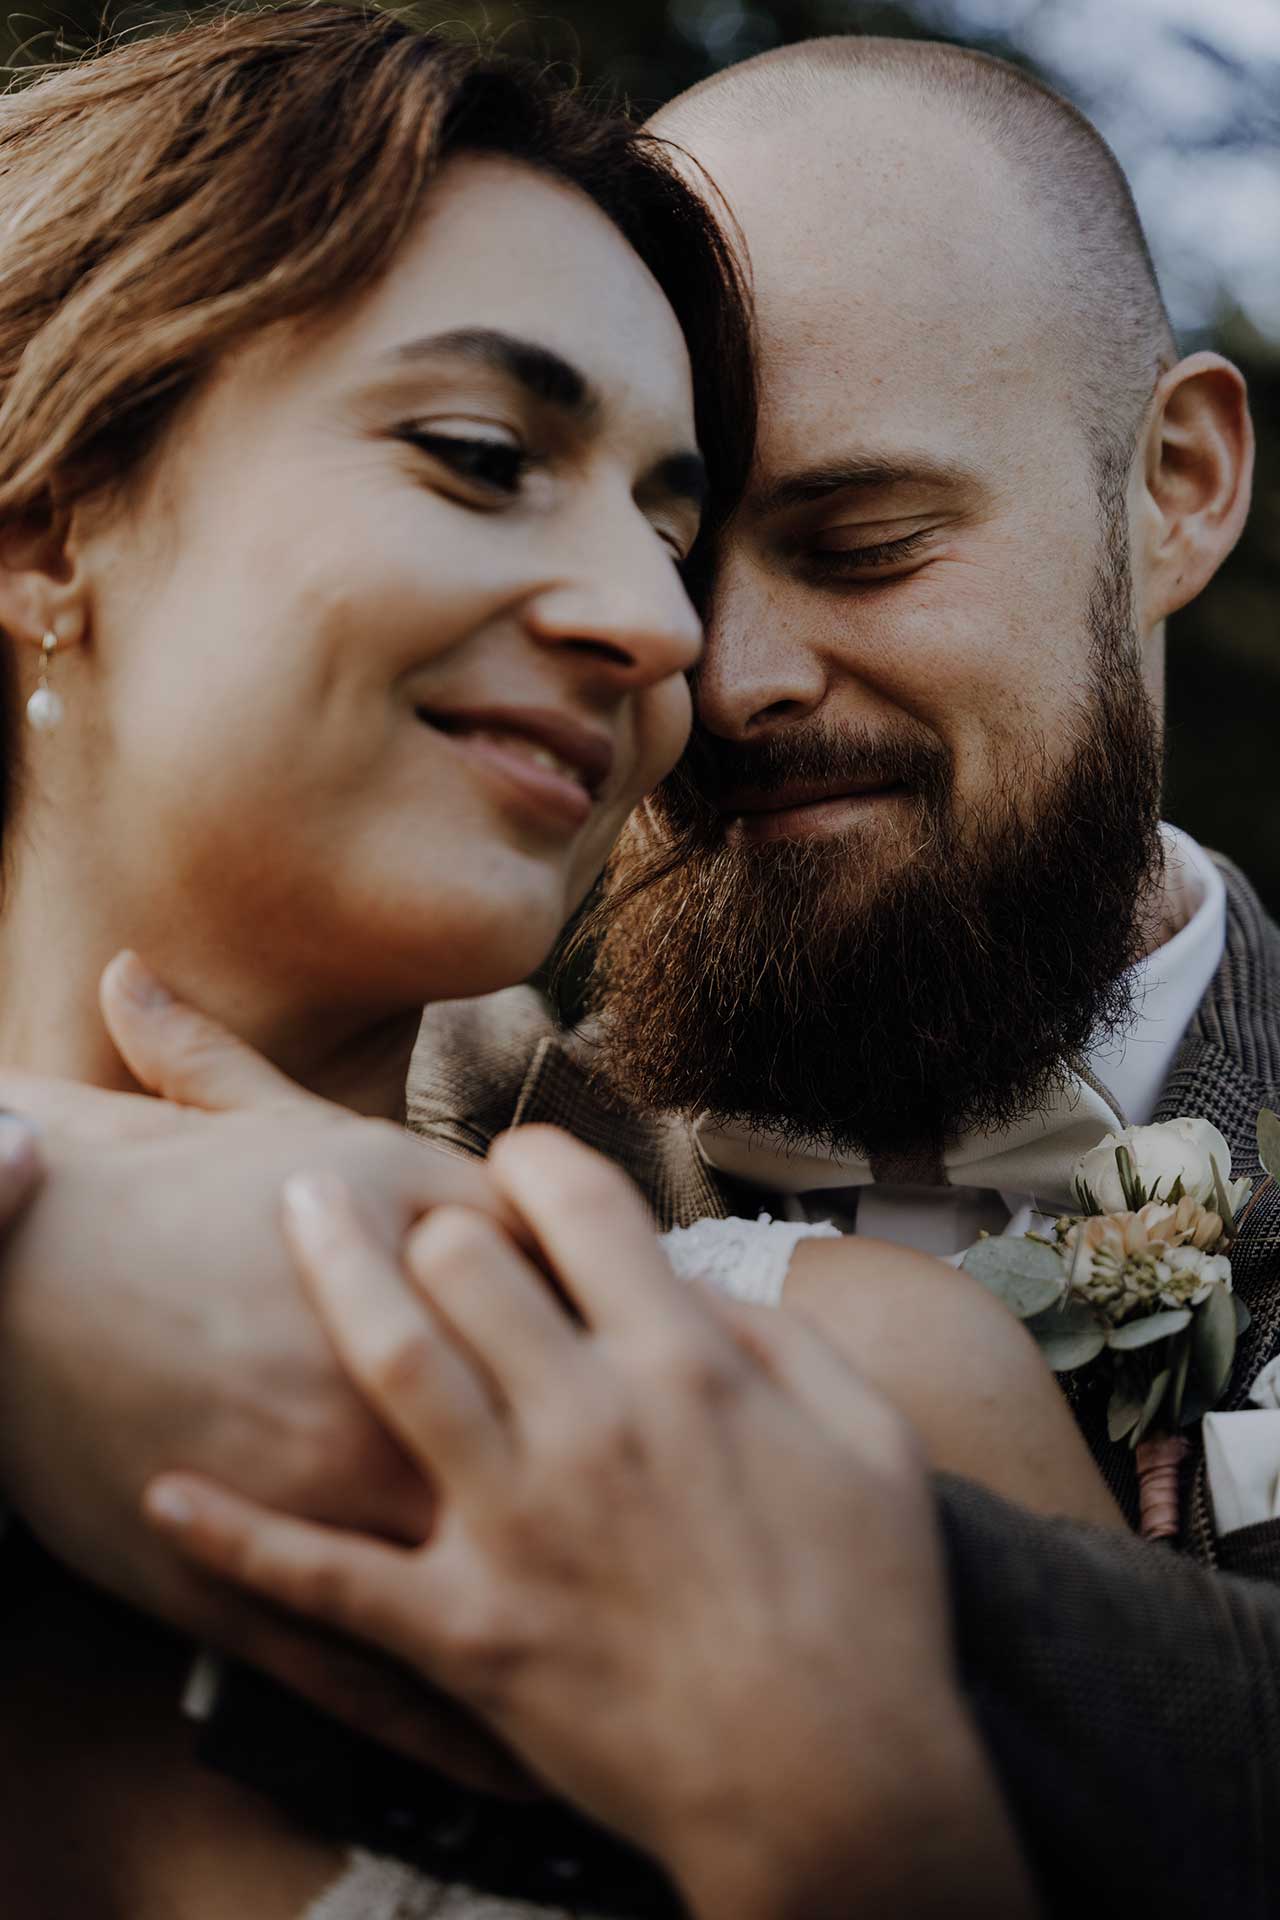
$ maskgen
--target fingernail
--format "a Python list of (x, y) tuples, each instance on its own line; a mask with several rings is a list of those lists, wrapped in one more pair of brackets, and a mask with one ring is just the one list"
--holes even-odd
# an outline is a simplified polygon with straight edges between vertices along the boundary
[(194, 1510), (189, 1495), (183, 1487), (175, 1481), (162, 1479), (151, 1484), (146, 1490), (144, 1497), (144, 1507), (150, 1517), (166, 1524), (181, 1527), (187, 1526), (192, 1521)]
[(20, 1172), (33, 1168), (36, 1162), (35, 1130), (22, 1116), (0, 1111), (0, 1165), (11, 1171)]
[(153, 1010), (172, 1004), (172, 995), (134, 951), (126, 950), (116, 959), (117, 977), (125, 995), (141, 1008)]

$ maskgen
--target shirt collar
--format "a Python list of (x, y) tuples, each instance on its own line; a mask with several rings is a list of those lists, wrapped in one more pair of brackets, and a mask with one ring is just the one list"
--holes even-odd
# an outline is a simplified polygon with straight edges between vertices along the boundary
[(1167, 823), (1161, 829), (1166, 851), (1166, 904), (1175, 932), (1131, 970), (1133, 1017), (1122, 1031), (1098, 1043), (1088, 1054), (1087, 1069), (1114, 1097), (1129, 1124), (1149, 1124), (1183, 1037), (1218, 968), (1226, 944), (1226, 896), (1222, 875), (1208, 854), (1188, 835)]

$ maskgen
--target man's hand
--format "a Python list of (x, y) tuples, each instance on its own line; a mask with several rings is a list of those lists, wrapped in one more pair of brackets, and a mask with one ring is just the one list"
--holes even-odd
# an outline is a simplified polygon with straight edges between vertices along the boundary
[(851, 1913), (1007, 1916), (1031, 1911), (1025, 1875), (952, 1679), (940, 1554), (925, 1477), (907, 1427), (809, 1328), (786, 1317), (719, 1307), (673, 1279), (636, 1194), (616, 1172), (564, 1136), (534, 1128), (500, 1141), (489, 1164), (496, 1185), (527, 1226), (558, 1291), (492, 1220), (460, 1208), (441, 1209), (412, 1234), (405, 1268), (368, 1239), (344, 1190), (330, 1181), (293, 1183), (291, 1232), (324, 1325), (361, 1389), (439, 1490), (441, 1513), (425, 1544), (399, 1547), (281, 1517), (183, 1475), (156, 1483), (149, 1510), (196, 1561), (276, 1603), (383, 1647), (473, 1708), (547, 1781), (664, 1861), (704, 1920), (817, 1920)]
[[(390, 1252), (425, 1210), (445, 1199), (482, 1209), (496, 1205), (482, 1166), (428, 1148), (395, 1126), (358, 1118), (305, 1093), (214, 1023), (168, 996), (127, 956), (104, 976), (103, 1013), (136, 1079), (189, 1106), (15, 1074), (0, 1075), (0, 1101), (39, 1120), (45, 1187), (6, 1239), (0, 1295), (0, 1492), (57, 1558), (148, 1613), (263, 1668), (369, 1734), (444, 1765), (436, 1721), (452, 1729), (456, 1714), (437, 1715), (387, 1662), (370, 1662), (181, 1566), (141, 1521), (140, 1494), (149, 1477), (177, 1460), (288, 1510), (406, 1540), (420, 1540), (431, 1521), (431, 1491), (347, 1380), (303, 1295), (279, 1226), (280, 1188), (297, 1168), (319, 1164), (350, 1181), (372, 1239)], [(8, 1124), (0, 1119), (0, 1230), (37, 1170), (29, 1144), (3, 1157)], [(490, 1777), (461, 1749), (456, 1763), (473, 1777)]]

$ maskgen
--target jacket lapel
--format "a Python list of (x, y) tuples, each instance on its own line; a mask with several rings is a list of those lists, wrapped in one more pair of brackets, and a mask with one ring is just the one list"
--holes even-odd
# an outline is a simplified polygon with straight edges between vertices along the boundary
[[(1231, 1149), (1233, 1175), (1250, 1175), (1258, 1196), (1232, 1249), (1233, 1285), (1253, 1320), (1239, 1342), (1231, 1382), (1221, 1405), (1228, 1410), (1248, 1406), (1247, 1391), (1263, 1364), (1280, 1348), (1280, 1187), (1263, 1189), (1256, 1134), (1257, 1112), (1280, 1101), (1280, 933), (1241, 874), (1226, 861), (1218, 860), (1227, 888), (1226, 942), (1222, 962), (1183, 1039), (1153, 1118), (1159, 1123), (1186, 1113), (1207, 1119), (1221, 1130)], [(1072, 1381), (1067, 1391), (1104, 1476), (1131, 1517), (1137, 1517), (1136, 1473), (1131, 1452), (1106, 1436), (1104, 1384), (1100, 1380)], [(1198, 1559), (1215, 1562), (1214, 1533), (1198, 1427), (1193, 1433), (1194, 1465), (1187, 1478), (1185, 1545)]]
[(588, 1062), (581, 1057), (585, 1042), (548, 1034), (538, 1043), (521, 1087), (511, 1124), (545, 1123), (562, 1127), (619, 1165), (638, 1185), (663, 1229), (709, 1217), (724, 1218), (729, 1210), (728, 1197), (697, 1151), (689, 1122), (677, 1116), (644, 1116), (613, 1105), (594, 1080)]

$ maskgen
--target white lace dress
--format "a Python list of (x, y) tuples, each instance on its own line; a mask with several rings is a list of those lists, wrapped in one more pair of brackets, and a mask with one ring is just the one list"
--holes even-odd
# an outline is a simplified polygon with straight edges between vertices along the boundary
[[(530, 1920), (575, 1920), (589, 1920), (584, 1910), (536, 1905), (441, 1882), (395, 1860), (354, 1849), (344, 1873), (307, 1911), (300, 1920)], [(662, 1244), (678, 1276), (706, 1284), (730, 1296), (763, 1305), (778, 1305), (795, 1245), (803, 1238), (839, 1237), (837, 1229), (826, 1223), (775, 1222), (764, 1214), (757, 1220), (708, 1220), (664, 1234)]]

